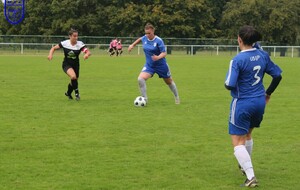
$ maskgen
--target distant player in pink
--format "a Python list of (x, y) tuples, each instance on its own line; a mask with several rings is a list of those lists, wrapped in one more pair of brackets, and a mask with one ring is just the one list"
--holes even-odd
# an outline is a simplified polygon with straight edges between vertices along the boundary
[(117, 48), (117, 56), (122, 54), (123, 50), (122, 52), (122, 44), (120, 39), (117, 43), (116, 50)]
[(113, 39), (110, 43), (109, 51), (108, 51), (110, 54), (110, 56), (114, 55), (116, 53), (117, 49), (116, 49), (118, 41), (117, 39)]

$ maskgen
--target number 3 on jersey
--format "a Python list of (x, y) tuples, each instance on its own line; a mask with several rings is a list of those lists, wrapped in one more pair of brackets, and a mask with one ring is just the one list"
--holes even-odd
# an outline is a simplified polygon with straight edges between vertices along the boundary
[(253, 69), (253, 71), (256, 71), (255, 76), (254, 74), (254, 78), (257, 80), (251, 85), (253, 86), (257, 84), (258, 84), (261, 79), (258, 75), (259, 72), (261, 68), (261, 66), (257, 65), (259, 66), (255, 66)]

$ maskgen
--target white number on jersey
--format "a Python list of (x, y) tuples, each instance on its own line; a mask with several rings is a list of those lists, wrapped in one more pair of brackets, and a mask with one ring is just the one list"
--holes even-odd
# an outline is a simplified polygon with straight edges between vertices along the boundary
[(255, 66), (253, 69), (253, 71), (256, 71), (255, 76), (254, 74), (254, 78), (257, 80), (251, 85), (253, 86), (257, 84), (258, 84), (261, 79), (258, 75), (259, 72), (261, 68), (261, 66), (257, 65), (259, 66)]

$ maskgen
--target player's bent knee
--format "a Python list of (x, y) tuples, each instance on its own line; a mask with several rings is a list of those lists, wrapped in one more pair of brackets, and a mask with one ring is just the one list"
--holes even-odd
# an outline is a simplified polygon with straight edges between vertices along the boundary
[(141, 77), (138, 77), (138, 82), (140, 83), (145, 81), (145, 79)]
[(71, 78), (70, 76), (71, 80), (77, 80), (77, 77), (75, 76), (71, 76)]
[(167, 85), (171, 85), (173, 82), (174, 81), (170, 78), (168, 79), (166, 79), (164, 80)]

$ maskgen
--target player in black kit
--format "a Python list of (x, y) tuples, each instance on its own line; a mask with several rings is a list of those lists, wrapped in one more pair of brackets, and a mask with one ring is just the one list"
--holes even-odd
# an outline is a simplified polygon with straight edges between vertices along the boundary
[(66, 93), (65, 94), (69, 99), (73, 99), (72, 94), (72, 93), (74, 89), (75, 93), (76, 100), (80, 100), (80, 97), (78, 88), (79, 68), (80, 68), (79, 61), (79, 56), (81, 52), (85, 53), (83, 58), (86, 59), (92, 54), (90, 52), (82, 41), (78, 41), (78, 31), (73, 29), (71, 29), (68, 34), (70, 39), (68, 40), (63, 41), (56, 45), (51, 48), (48, 57), (48, 61), (52, 60), (54, 51), (63, 48), (64, 54), (64, 59), (62, 65), (63, 71), (70, 77), (71, 81), (68, 85), (68, 89)]

